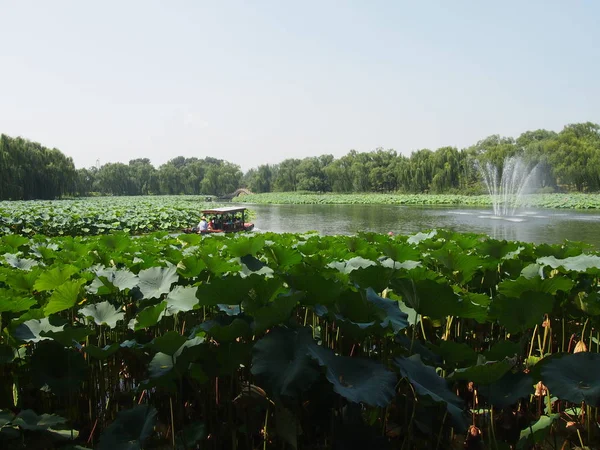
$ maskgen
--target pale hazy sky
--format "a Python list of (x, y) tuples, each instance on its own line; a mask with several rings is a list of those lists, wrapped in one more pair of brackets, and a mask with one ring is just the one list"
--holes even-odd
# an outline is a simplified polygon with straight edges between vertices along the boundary
[(517, 137), (522, 131), (543, 128), (559, 131), (564, 124), (585, 121), (600, 122), (600, 0), (565, 0), (311, 1), (146, 0), (52, 1), (0, 0), (0, 133), (19, 136), (56, 148), (71, 156), (78, 168), (148, 156), (156, 167), (176, 156), (217, 157), (239, 164), (244, 171), (259, 164), (330, 153), (339, 158), (350, 150), (369, 151), (378, 147), (391, 148), (403, 153), (448, 145), (463, 147), (491, 134)]

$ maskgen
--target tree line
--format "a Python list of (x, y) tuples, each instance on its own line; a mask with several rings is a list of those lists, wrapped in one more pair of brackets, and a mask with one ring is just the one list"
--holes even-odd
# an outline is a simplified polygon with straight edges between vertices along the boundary
[(600, 190), (600, 125), (589, 122), (566, 125), (559, 133), (546, 130), (526, 131), (517, 138), (492, 135), (467, 148), (443, 147), (436, 150), (420, 149), (407, 156), (390, 149), (379, 149), (363, 153), (353, 150), (337, 160), (331, 154), (301, 159), (287, 159), (276, 165), (262, 165), (250, 170), (244, 175), (243, 182), (251, 191), (258, 193), (267, 192), (308, 191), (350, 193), (357, 192), (453, 193), (473, 194), (485, 192), (478, 167), (492, 161), (501, 171), (505, 158), (520, 154), (530, 166), (538, 165), (538, 186), (548, 192), (563, 191), (595, 192)]
[(97, 194), (112, 195), (208, 194), (220, 196), (244, 186), (255, 193), (304, 191), (345, 193), (362, 192), (454, 193), (472, 194), (484, 192), (477, 166), (490, 161), (501, 169), (505, 158), (520, 154), (530, 165), (539, 164), (539, 185), (547, 191), (568, 190), (591, 192), (600, 191), (600, 125), (587, 122), (567, 125), (558, 133), (546, 130), (526, 131), (517, 138), (490, 136), (467, 148), (443, 147), (436, 150), (420, 149), (407, 156), (392, 149), (379, 149), (369, 152), (358, 152), (354, 150), (337, 159), (330, 154), (300, 159), (291, 158), (274, 165), (264, 164), (243, 173), (239, 166), (224, 160), (208, 157), (202, 159), (177, 156), (156, 169), (146, 157), (123, 163), (108, 163), (98, 167), (75, 169), (72, 160), (56, 149), (50, 149), (24, 139), (0, 135), (0, 199), (40, 199)]

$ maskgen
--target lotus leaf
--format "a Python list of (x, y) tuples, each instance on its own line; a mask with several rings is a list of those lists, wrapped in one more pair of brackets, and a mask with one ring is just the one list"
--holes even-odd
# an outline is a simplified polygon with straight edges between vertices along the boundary
[(148, 269), (141, 270), (139, 274), (139, 288), (145, 299), (159, 298), (164, 294), (168, 293), (171, 289), (172, 284), (178, 281), (178, 276), (176, 272), (176, 267), (172, 266), (168, 267), (152, 267)]
[(551, 312), (554, 305), (554, 297), (550, 294), (541, 292), (527, 291), (518, 298), (501, 296), (495, 299), (490, 308), (490, 314), (498, 320), (510, 333), (516, 333), (527, 329), (542, 321), (545, 313)]
[(257, 342), (253, 347), (252, 372), (270, 394), (275, 398), (285, 397), (296, 398), (303, 392), (317, 379), (319, 372), (314, 361), (310, 358), (308, 349), (313, 343), (311, 330), (304, 328), (293, 330), (278, 327), (272, 330)]
[(71, 276), (79, 271), (79, 269), (72, 265), (63, 265), (45, 271), (41, 273), (34, 284), (34, 288), (38, 291), (48, 291), (56, 289), (68, 280), (69, 280)]
[(88, 305), (79, 310), (78, 314), (93, 320), (98, 325), (106, 325), (111, 329), (115, 328), (119, 320), (123, 320), (124, 316), (124, 313), (107, 301), (104, 302)]
[(478, 384), (490, 384), (494, 383), (504, 376), (513, 366), (514, 364), (506, 359), (501, 361), (487, 362), (475, 365), (467, 368), (455, 370), (448, 378), (452, 380), (459, 380), (472, 381)]
[(541, 377), (543, 382), (549, 389), (551, 393), (561, 399), (576, 403), (586, 402), (588, 405), (597, 407), (600, 406), (600, 379), (597, 374), (600, 374), (600, 353), (580, 352), (561, 357), (550, 360), (541, 368)]
[(28, 271), (32, 270), (35, 266), (39, 265), (39, 262), (33, 259), (25, 258), (19, 258), (17, 254), (10, 254), (8, 253), (4, 255), (5, 262), (16, 269), (22, 269), (20, 270)]
[(396, 374), (387, 370), (383, 364), (364, 358), (355, 358), (337, 355), (331, 350), (313, 343), (308, 347), (309, 355), (321, 365), (326, 367), (326, 375), (336, 392), (351, 402), (362, 403), (370, 405), (383, 407), (387, 406), (395, 395)]
[(517, 444), (517, 450), (529, 449), (532, 444), (543, 442), (547, 435), (554, 421), (560, 417), (560, 414), (551, 414), (549, 415), (542, 415), (535, 423), (521, 431), (519, 440)]
[(600, 269), (600, 256), (596, 255), (581, 254), (579, 255), (561, 259), (551, 256), (542, 257), (537, 259), (537, 263), (541, 265), (547, 265), (553, 268), (557, 268), (562, 267), (568, 271), (585, 272), (592, 268), (596, 274)]
[(40, 388), (49, 388), (55, 395), (63, 395), (78, 388), (85, 378), (87, 366), (83, 357), (81, 354), (71, 349), (65, 349), (63, 345), (53, 340), (39, 342), (31, 358), (32, 378), (35, 385)]
[(498, 408), (503, 408), (517, 403), (519, 399), (527, 397), (534, 392), (534, 384), (532, 376), (523, 372), (514, 372), (508, 371), (501, 378), (492, 384), (482, 385), (478, 385), (478, 391), (488, 403)]
[(460, 430), (466, 429), (466, 423), (463, 414), (463, 403), (461, 399), (449, 389), (446, 380), (440, 377), (432, 367), (423, 364), (419, 355), (414, 355), (407, 358), (398, 357), (394, 359), (394, 363), (399, 367), (401, 375), (406, 378), (412, 384), (419, 395), (427, 396), (438, 402), (442, 402), (446, 404), (448, 413), (452, 419), (455, 426)]
[(166, 303), (165, 316), (175, 315), (181, 312), (185, 312), (193, 310), (198, 303), (197, 292), (198, 288), (191, 286), (175, 286), (171, 292), (170, 291), (166, 298)]
[(68, 280), (55, 289), (51, 295), (47, 304), (44, 309), (44, 313), (48, 315), (68, 309), (74, 306), (78, 301), (81, 290), (81, 286), (85, 283), (85, 279), (78, 279), (76, 280)]
[(60, 326), (55, 326), (50, 323), (49, 318), (42, 318), (41, 320), (33, 319), (25, 322), (17, 326), (14, 334), (17, 339), (28, 342), (37, 342), (50, 339), (49, 337), (46, 337), (45, 332), (51, 331), (56, 332), (64, 331), (64, 325)]
[(146, 405), (138, 405), (131, 409), (120, 411), (117, 415), (115, 421), (111, 423), (101, 436), (98, 448), (100, 450), (141, 450), (144, 442), (152, 434), (154, 425), (157, 418), (157, 411), (154, 407)]

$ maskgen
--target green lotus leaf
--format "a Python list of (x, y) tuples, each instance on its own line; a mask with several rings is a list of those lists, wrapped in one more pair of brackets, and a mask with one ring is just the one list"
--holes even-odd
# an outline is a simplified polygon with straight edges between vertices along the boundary
[(478, 392), (486, 402), (498, 408), (505, 408), (518, 402), (521, 398), (525, 398), (534, 392), (534, 382), (531, 375), (523, 372), (515, 372), (507, 371), (500, 379), (493, 383), (485, 385), (481, 383), (478, 387)]
[(521, 276), (528, 279), (532, 278), (541, 277), (543, 276), (543, 266), (542, 266), (538, 264), (530, 264), (523, 268), (521, 272)]
[(463, 402), (455, 393), (450, 390), (446, 381), (437, 374), (434, 368), (423, 364), (419, 355), (414, 355), (407, 358), (398, 357), (394, 359), (394, 363), (399, 367), (401, 375), (406, 378), (413, 386), (419, 395), (430, 397), (435, 401), (445, 403), (448, 413), (452, 419), (455, 427), (461, 430), (465, 430), (467, 426), (463, 413)]
[(355, 285), (362, 289), (372, 288), (378, 292), (381, 292), (389, 286), (389, 282), (394, 272), (394, 270), (390, 268), (386, 268), (379, 265), (375, 265), (364, 268), (360, 268), (351, 272), (350, 279)]
[(139, 288), (145, 299), (159, 298), (170, 291), (172, 284), (177, 282), (179, 277), (177, 274), (175, 265), (168, 267), (152, 267), (148, 269), (141, 270), (139, 273)]
[[(251, 364), (252, 346), (252, 342), (225, 342), (211, 349), (216, 357), (215, 366), (213, 366), (211, 374), (214, 376), (234, 376), (240, 369), (240, 367), (249, 367)], [(213, 369), (217, 369), (215, 374)]]
[(78, 352), (72, 349), (65, 349), (63, 345), (53, 340), (39, 342), (31, 358), (31, 372), (34, 385), (41, 388), (49, 388), (55, 395), (63, 395), (78, 388), (85, 378), (87, 368), (86, 363), (82, 355)]
[(482, 364), (478, 364), (467, 368), (457, 369), (447, 378), (451, 380), (460, 380), (471, 381), (478, 384), (490, 384), (494, 383), (504, 376), (514, 365), (513, 363), (507, 360), (501, 360), (503, 361), (486, 362)]
[(471, 365), (476, 363), (478, 358), (477, 354), (471, 347), (464, 343), (459, 343), (452, 341), (442, 341), (440, 345), (440, 354), (447, 364), (454, 365), (462, 364), (463, 367)]
[(336, 392), (351, 402), (364, 403), (373, 406), (386, 407), (395, 395), (396, 374), (386, 369), (384, 365), (370, 359), (339, 356), (329, 349), (312, 343), (308, 347), (309, 355), (321, 365), (326, 367), (326, 375)]
[(422, 263), (419, 261), (408, 260), (401, 262), (396, 261), (390, 258), (385, 258), (380, 261), (381, 266), (389, 269), (398, 270), (402, 269), (407, 270), (412, 270), (418, 267), (422, 267)]
[[(15, 359), (15, 353), (12, 347), (8, 345), (4, 344), (0, 344), (0, 365), (2, 365), (10, 363)], [(0, 423), (0, 428), (2, 425), (0, 421)]]
[[(407, 336), (399, 333), (394, 339), (394, 342), (400, 344), (404, 349), (407, 356), (415, 354), (419, 355), (424, 362), (438, 367), (443, 364), (443, 359), (438, 353), (434, 353), (431, 348), (424, 345), (417, 339), (413, 340)], [(431, 345), (430, 347), (435, 347)]]
[(158, 378), (163, 376), (170, 372), (175, 366), (175, 361), (172, 355), (169, 355), (165, 353), (159, 352), (154, 355), (154, 356), (148, 366), (148, 369), (150, 378)]
[(294, 292), (296, 293), (283, 294), (276, 296), (272, 301), (250, 313), (254, 318), (254, 330), (255, 334), (261, 334), (271, 327), (278, 324), (285, 323), (291, 316), (294, 309), (303, 296), (304, 294), (300, 292)]
[(25, 245), (29, 243), (29, 239), (23, 236), (15, 234), (10, 234), (8, 235), (4, 235), (1, 239), (4, 244), (10, 247), (16, 251), (18, 251), (20, 247)]
[(488, 318), (488, 307), (491, 302), (491, 298), (485, 294), (470, 292), (465, 293), (458, 294), (458, 301), (454, 308), (454, 315), (458, 317), (465, 318), (475, 319), (478, 323), (483, 324), (487, 322)]
[(117, 291), (131, 290), (137, 286), (139, 282), (139, 277), (129, 270), (125, 269), (106, 268), (94, 271), (96, 277), (88, 288), (89, 292), (100, 295), (111, 294)]
[(151, 436), (157, 417), (157, 411), (154, 407), (147, 405), (138, 405), (131, 409), (127, 410), (123, 410), (118, 413), (114, 422), (112, 422), (100, 437), (98, 450), (141, 450), (145, 441)]
[(255, 235), (250, 237), (240, 236), (227, 242), (227, 249), (228, 253), (235, 257), (242, 257), (248, 255), (254, 256), (264, 247), (265, 243), (265, 238), (259, 235)]
[(252, 335), (251, 325), (243, 318), (239, 318), (226, 315), (218, 315), (213, 319), (205, 322), (200, 325), (200, 329), (206, 331), (207, 335), (219, 342), (231, 342), (241, 337), (245, 338)]
[(587, 352), (579, 352), (562, 357), (550, 360), (541, 369), (541, 377), (543, 382), (549, 389), (552, 395), (556, 396), (560, 399), (575, 403), (586, 402), (589, 406), (600, 407), (600, 379), (598, 375), (600, 372), (600, 354)]
[(485, 358), (489, 361), (497, 361), (502, 360), (506, 358), (512, 358), (521, 354), (522, 346), (518, 343), (512, 342), (505, 340), (500, 340), (493, 344), (491, 348), (484, 353)]
[(357, 256), (348, 260), (342, 261), (334, 261), (328, 264), (327, 266), (338, 270), (342, 273), (349, 274), (353, 271), (359, 269), (363, 269), (368, 267), (377, 265), (377, 262)]
[(496, 298), (490, 307), (490, 314), (494, 317), (511, 333), (515, 333), (523, 331), (539, 323), (543, 320), (544, 314), (552, 312), (554, 304), (554, 297), (549, 293), (527, 291), (518, 298), (508, 297), (501, 295)]
[[(112, 233), (100, 236), (98, 242), (100, 246), (115, 252), (118, 253), (122, 253), (128, 249), (131, 246), (132, 242), (127, 234), (123, 233)], [(119, 224), (119, 222), (116, 223)]]
[(308, 348), (313, 342), (312, 333), (309, 329), (303, 328), (296, 330), (278, 327), (272, 330), (254, 344), (251, 371), (257, 378), (270, 395), (276, 398), (284, 397), (295, 398), (301, 393), (308, 389), (317, 378), (319, 374), (317, 366), (308, 354)]
[(178, 285), (166, 296), (166, 303), (165, 316), (170, 316), (175, 315), (181, 312), (185, 312), (193, 310), (195, 306), (199, 303), (198, 297), (196, 296), (198, 288), (194, 286), (182, 286)]
[(39, 320), (35, 319), (29, 320), (17, 326), (13, 335), (18, 339), (27, 342), (37, 342), (51, 339), (45, 336), (45, 332), (53, 331), (54, 332), (59, 332), (64, 330), (65, 325), (59, 326), (55, 326), (50, 323), (48, 318), (43, 318)]
[(48, 291), (56, 289), (65, 283), (71, 276), (79, 271), (79, 269), (72, 265), (63, 265), (61, 266), (55, 267), (40, 274), (34, 285), (34, 289), (38, 291)]
[(106, 325), (111, 329), (115, 328), (119, 320), (123, 320), (124, 316), (124, 312), (115, 307), (107, 301), (88, 305), (79, 310), (78, 314), (94, 321), (98, 325)]
[(210, 283), (201, 283), (198, 287), (196, 295), (198, 297), (200, 306), (214, 306), (218, 304), (226, 304), (230, 305), (241, 304), (244, 299), (247, 298), (248, 293), (255, 285), (263, 280), (260, 276), (241, 277), (236, 275), (231, 276), (211, 278)]
[(148, 347), (165, 351), (159, 351), (155, 354), (148, 367), (151, 378), (159, 378), (169, 373), (177, 365), (180, 371), (184, 371), (195, 358), (198, 352), (202, 350), (200, 346), (205, 340), (200, 337), (196, 337), (189, 339), (179, 335), (175, 332), (171, 331), (160, 337), (155, 339)]
[(573, 303), (582, 311), (587, 314), (591, 316), (596, 316), (600, 315), (600, 292), (592, 292), (590, 293), (581, 293), (573, 298)]
[(407, 243), (412, 244), (418, 244), (426, 240), (431, 239), (437, 235), (437, 230), (433, 230), (428, 233), (420, 232), (419, 232), (413, 235), (412, 235), (407, 239)]
[(50, 330), (41, 332), (42, 336), (48, 337), (60, 343), (66, 347), (70, 347), (74, 344), (85, 341), (88, 336), (89, 336), (95, 333), (89, 327), (81, 326), (67, 326), (61, 331), (54, 331)]
[(366, 300), (376, 307), (375, 311), (377, 316), (380, 320), (380, 326), (385, 329), (390, 325), (395, 334), (396, 333), (409, 326), (408, 315), (399, 309), (398, 301), (388, 299), (378, 296), (372, 288), (368, 288), (366, 291)]
[(529, 291), (534, 292), (541, 292), (555, 295), (558, 290), (569, 293), (574, 285), (574, 281), (562, 276), (558, 276), (550, 278), (542, 279), (539, 276), (528, 278), (522, 276), (514, 280), (505, 280), (498, 284), (498, 291), (508, 297), (520, 298), (525, 293)]
[(33, 306), (37, 304), (37, 302), (34, 298), (21, 296), (19, 293), (12, 291), (0, 288), (0, 313), (5, 312), (20, 312), (29, 310)]
[(0, 409), (0, 429), (6, 425), (10, 424), (11, 423), (15, 416), (10, 410), (6, 410)]
[(478, 242), (475, 248), (477, 253), (478, 254), (495, 261), (499, 260), (512, 258), (518, 251), (520, 254), (520, 247), (518, 242), (509, 242), (505, 240), (486, 239), (482, 242)]
[(147, 307), (138, 313), (135, 319), (132, 319), (128, 325), (130, 329), (137, 331), (142, 329), (151, 327), (157, 324), (163, 316), (167, 303), (168, 302), (164, 301), (152, 306)]
[(383, 254), (392, 260), (396, 262), (419, 262), (422, 256), (420, 251), (413, 246), (406, 243), (394, 241), (388, 241), (383, 244), (382, 249)]
[(346, 289), (343, 283), (336, 279), (323, 277), (323, 273), (316, 272), (312, 272), (303, 267), (299, 273), (285, 274), (286, 281), (293, 289), (306, 292), (306, 296), (303, 302), (307, 305), (313, 306), (319, 304), (329, 306), (336, 302), (342, 293)]
[(185, 257), (178, 263), (177, 268), (179, 274), (186, 278), (194, 278), (200, 275), (201, 272), (207, 268), (206, 263), (200, 258), (194, 255), (189, 256)]
[(300, 264), (302, 260), (302, 255), (296, 248), (287, 247), (283, 245), (273, 244), (265, 248), (265, 252), (272, 261), (274, 268), (281, 270), (285, 270), (290, 267)]
[(555, 269), (561, 267), (568, 271), (585, 272), (592, 268), (595, 273), (600, 269), (600, 256), (587, 254), (579, 254), (581, 255), (559, 259), (554, 256), (549, 256), (538, 258), (537, 263), (541, 265), (546, 265)]
[(33, 259), (24, 258), (20, 258), (15, 254), (10, 254), (8, 253), (4, 255), (5, 262), (14, 268), (26, 271), (31, 271), (35, 266), (39, 265), (39, 262)]
[(175, 355), (181, 346), (186, 342), (187, 338), (174, 331), (169, 331), (161, 336), (160, 336), (153, 339), (147, 346), (158, 352), (164, 353), (168, 355)]
[(479, 256), (468, 254), (455, 244), (449, 243), (442, 248), (431, 253), (431, 255), (449, 271), (453, 276), (453, 278), (458, 278), (461, 282), (465, 283), (469, 282), (477, 271), (482, 267), (483, 261)]
[(560, 414), (551, 414), (549, 415), (542, 415), (535, 423), (521, 431), (519, 440), (517, 443), (517, 450), (522, 450), (530, 448), (537, 443), (543, 442), (551, 428), (552, 424), (560, 417)]
[(118, 351), (121, 347), (121, 345), (117, 343), (112, 343), (114, 344), (104, 346), (102, 349), (94, 345), (88, 345), (84, 347), (84, 351), (91, 356), (99, 360), (104, 360), (111, 356)]
[(235, 260), (227, 260), (223, 258), (216, 256), (218, 257), (211, 256), (213, 255), (203, 253), (201, 257), (205, 264), (208, 270), (213, 274), (218, 276), (229, 272), (233, 273), (241, 271), (241, 265)]
[(416, 280), (407, 278), (398, 278), (391, 281), (391, 285), (396, 294), (401, 295), (402, 299), (404, 303), (418, 312), (419, 314), (436, 318), (440, 318), (450, 315), (455, 315), (465, 306), (461, 304), (461, 299), (455, 294), (450, 285), (446, 284), (442, 284), (430, 279), (420, 279)]
[(176, 446), (177, 450), (184, 450), (197, 448), (197, 443), (207, 437), (207, 433), (206, 426), (203, 422), (198, 422), (184, 428), (177, 436), (176, 442)]
[(30, 293), (34, 290), (34, 285), (37, 279), (42, 272), (42, 268), (36, 267), (30, 271), (26, 272), (22, 271), (11, 271), (10, 277), (7, 278), (6, 283), (12, 288), (19, 291), (25, 291)]
[(267, 264), (253, 256), (247, 255), (240, 258), (241, 266), (240, 276), (244, 277), (249, 276), (253, 274), (260, 275), (267, 277), (272, 276), (274, 272)]
[(76, 280), (69, 280), (65, 282), (56, 289), (54, 291), (51, 295), (47, 304), (44, 309), (44, 313), (48, 315), (68, 309), (74, 306), (78, 301), (81, 290), (81, 286), (85, 283), (85, 279), (78, 279)]
[(53, 414), (42, 414), (38, 416), (34, 411), (28, 409), (20, 412), (12, 421), (12, 425), (17, 426), (25, 430), (37, 431), (46, 430), (55, 426), (63, 424), (67, 422), (66, 418)]

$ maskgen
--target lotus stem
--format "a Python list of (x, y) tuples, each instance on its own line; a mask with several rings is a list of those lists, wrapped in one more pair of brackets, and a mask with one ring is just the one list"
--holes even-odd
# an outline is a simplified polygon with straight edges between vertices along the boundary
[(175, 427), (174, 418), (173, 407), (172, 396), (169, 397), (170, 408), (171, 428), (173, 449), (177, 448), (176, 447), (175, 440)]
[(538, 325), (536, 323), (536, 325), (533, 332), (531, 340), (530, 347), (528, 355), (528, 358), (531, 357), (533, 350), (533, 346), (535, 341), (535, 337), (538, 329)]
[(266, 411), (265, 415), (265, 419), (263, 431), (264, 432), (263, 443), (263, 450), (266, 450), (267, 446), (268, 425), (269, 409), (268, 405)]

